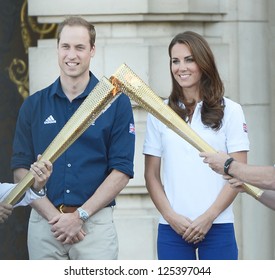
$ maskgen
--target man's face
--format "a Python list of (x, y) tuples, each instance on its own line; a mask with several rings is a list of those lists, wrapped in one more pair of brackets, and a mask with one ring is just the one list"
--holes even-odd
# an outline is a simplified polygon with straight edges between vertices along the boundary
[(90, 62), (95, 53), (95, 47), (91, 47), (90, 43), (90, 39), (88, 31), (85, 27), (79, 26), (65, 26), (62, 31), (60, 35), (60, 40), (58, 46), (58, 61), (61, 71), (61, 76), (65, 76), (73, 78), (77, 78), (87, 74), (89, 72)]

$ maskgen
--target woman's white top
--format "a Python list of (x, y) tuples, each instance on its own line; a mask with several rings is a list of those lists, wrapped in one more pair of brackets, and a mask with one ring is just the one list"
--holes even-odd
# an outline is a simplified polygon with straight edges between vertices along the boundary
[[(225, 184), (225, 181), (222, 176), (214, 172), (207, 164), (203, 163), (203, 158), (199, 157), (199, 151), (181, 137), (152, 115), (148, 113), (147, 122), (147, 127), (143, 150), (143, 154), (150, 155), (162, 158), (162, 182), (167, 197), (173, 209), (178, 213), (188, 217), (193, 220), (205, 212), (213, 203)], [(239, 104), (227, 98), (224, 98), (225, 104), (224, 116), (221, 129), (217, 131), (205, 126), (201, 120), (201, 112), (202, 102), (198, 103), (195, 109), (190, 126), (198, 135), (217, 151), (222, 151), (229, 153), (249, 150), (249, 142), (246, 123), (243, 111)], [(232, 204), (215, 219), (214, 223), (229, 223), (234, 222), (234, 217), (232, 209)], [(163, 217), (160, 217), (160, 223), (167, 224)], [(165, 103), (169, 102), (166, 99)]]

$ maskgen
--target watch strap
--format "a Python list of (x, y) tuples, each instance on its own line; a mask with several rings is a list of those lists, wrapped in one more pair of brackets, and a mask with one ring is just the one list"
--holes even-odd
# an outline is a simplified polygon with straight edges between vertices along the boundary
[(231, 176), (229, 173), (229, 169), (231, 164), (234, 160), (234, 158), (229, 158), (225, 161), (224, 166), (224, 173), (230, 176)]

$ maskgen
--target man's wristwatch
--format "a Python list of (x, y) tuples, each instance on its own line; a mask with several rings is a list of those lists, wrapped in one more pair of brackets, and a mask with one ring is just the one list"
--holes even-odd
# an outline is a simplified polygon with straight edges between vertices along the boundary
[(235, 160), (233, 158), (229, 158), (225, 161), (224, 166), (224, 173), (230, 176), (232, 176), (229, 174), (229, 170), (231, 163)]
[(45, 187), (44, 187), (39, 191), (38, 191), (32, 186), (30, 189), (37, 195), (42, 197), (46, 195)]
[(83, 208), (79, 207), (80, 208), (77, 208), (78, 213), (79, 211), (79, 218), (84, 222), (86, 222), (88, 220), (89, 216), (89, 215)]

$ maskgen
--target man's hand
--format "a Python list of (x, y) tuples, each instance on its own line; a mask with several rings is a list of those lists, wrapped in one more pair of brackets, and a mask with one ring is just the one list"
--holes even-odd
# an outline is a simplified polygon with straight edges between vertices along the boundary
[(229, 155), (223, 152), (214, 153), (210, 152), (201, 152), (199, 155), (199, 156), (204, 158), (203, 161), (203, 162), (208, 164), (210, 168), (214, 170), (216, 172), (222, 175), (224, 175), (224, 165), (227, 159), (231, 158), (230, 157)]
[(84, 239), (84, 238), (86, 234), (82, 227), (84, 223), (79, 217), (79, 215), (77, 211), (73, 213), (63, 213), (56, 216), (48, 222), (48, 223), (52, 225), (52, 229), (51, 230), (53, 233), (56, 239), (64, 244), (71, 244), (76, 243)]
[(4, 223), (12, 213), (13, 208), (12, 205), (6, 203), (0, 202), (0, 223)]
[(39, 161), (41, 157), (41, 155), (38, 155), (37, 160), (37, 161), (32, 164), (30, 168), (30, 170), (34, 176), (35, 180), (35, 181), (33, 186), (36, 191), (40, 191), (45, 185), (47, 182), (49, 178), (52, 173), (52, 164), (50, 161), (46, 160)]

